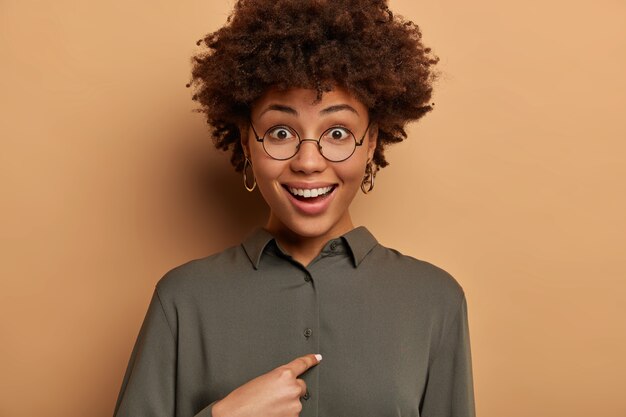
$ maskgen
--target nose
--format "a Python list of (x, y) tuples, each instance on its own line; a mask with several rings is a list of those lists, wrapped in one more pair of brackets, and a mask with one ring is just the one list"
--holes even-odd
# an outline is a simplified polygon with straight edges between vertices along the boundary
[(291, 160), (291, 166), (294, 171), (298, 171), (306, 173), (318, 172), (323, 170), (326, 166), (327, 161), (321, 154), (317, 140), (311, 139), (302, 139), (296, 154)]

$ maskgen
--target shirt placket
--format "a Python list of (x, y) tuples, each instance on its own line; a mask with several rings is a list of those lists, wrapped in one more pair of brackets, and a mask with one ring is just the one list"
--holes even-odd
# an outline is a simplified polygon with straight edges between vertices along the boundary
[[(319, 353), (320, 342), (319, 323), (319, 309), (315, 284), (316, 278), (309, 269), (304, 268), (304, 279), (307, 285), (308, 296), (304, 319), (305, 325), (301, 335), (303, 347), (303, 351), (309, 353)], [(301, 399), (303, 407), (300, 416), (305, 417), (318, 417), (319, 381), (319, 370), (316, 365), (307, 371), (301, 378), (305, 380), (307, 387), (307, 392)]]
[[(310, 352), (325, 354), (321, 350), (324, 336), (321, 331), (320, 320), (320, 306), (323, 302), (319, 297), (320, 293), (317, 287), (326, 280), (328, 279), (328, 270), (326, 261), (331, 257), (339, 255), (346, 256), (342, 251), (341, 242), (333, 240), (323, 249), (319, 256), (312, 261), (308, 268), (304, 268), (305, 274), (305, 280), (310, 286), (312, 297), (311, 299), (314, 303), (310, 305), (314, 312), (311, 316), (314, 327), (310, 328), (311, 332), (307, 332), (309, 335), (308, 339)], [(310, 369), (308, 377), (305, 381), (307, 382), (308, 395), (303, 400), (303, 409), (299, 416), (303, 417), (315, 417), (319, 416), (320, 404), (324, 399), (320, 397), (320, 373), (323, 372), (324, 360), (320, 364)]]

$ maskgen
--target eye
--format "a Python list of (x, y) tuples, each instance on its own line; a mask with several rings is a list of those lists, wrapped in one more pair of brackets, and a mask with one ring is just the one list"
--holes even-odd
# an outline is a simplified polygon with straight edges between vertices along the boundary
[(297, 137), (296, 133), (290, 127), (286, 126), (276, 126), (269, 129), (266, 134), (265, 137), (272, 141), (277, 142), (281, 142), (293, 140)]
[(351, 138), (352, 134), (348, 129), (341, 127), (334, 127), (327, 130), (324, 135), (324, 139), (329, 141), (336, 142), (343, 142)]

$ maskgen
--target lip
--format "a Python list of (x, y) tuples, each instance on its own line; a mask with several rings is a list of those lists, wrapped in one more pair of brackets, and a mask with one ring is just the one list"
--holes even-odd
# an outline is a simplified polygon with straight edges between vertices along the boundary
[[(329, 183), (291, 183), (287, 184), (283, 184), (283, 189), (292, 205), (301, 213), (312, 216), (319, 215), (326, 211), (334, 198), (338, 187), (337, 184)], [(332, 191), (324, 197), (313, 202), (302, 201), (296, 198), (288, 191), (287, 187), (296, 188), (307, 189), (328, 187), (329, 185), (334, 187)]]

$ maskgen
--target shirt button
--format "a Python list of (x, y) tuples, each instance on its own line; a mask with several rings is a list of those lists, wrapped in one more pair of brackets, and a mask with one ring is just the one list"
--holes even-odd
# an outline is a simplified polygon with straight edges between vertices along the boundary
[(305, 400), (308, 400), (310, 397), (310, 395), (308, 391), (307, 391), (302, 398)]
[(311, 278), (309, 274), (306, 274), (304, 278), (304, 279), (306, 282), (310, 282), (311, 280)]
[(330, 249), (333, 251), (337, 248), (338, 244), (338, 242), (334, 241), (330, 243)]
[(308, 328), (306, 328), (303, 333), (306, 338), (309, 338), (312, 334), (312, 329)]

